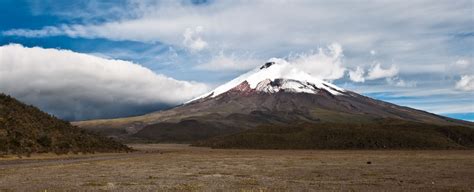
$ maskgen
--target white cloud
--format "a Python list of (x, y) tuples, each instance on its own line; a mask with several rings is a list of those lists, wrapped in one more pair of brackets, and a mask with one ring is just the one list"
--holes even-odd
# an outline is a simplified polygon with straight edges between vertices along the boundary
[(358, 66), (355, 71), (351, 70), (349, 72), (349, 77), (351, 81), (356, 82), (364, 82), (365, 80), (364, 74), (365, 74), (364, 70), (360, 67)]
[(263, 62), (262, 60), (254, 59), (244, 56), (237, 56), (234, 54), (226, 55), (222, 50), (220, 53), (212, 57), (211, 60), (203, 64), (197, 66), (196, 68), (201, 70), (214, 71), (245, 71), (256, 67), (262, 64)]
[(451, 69), (447, 70), (455, 73), (468, 74), (474, 74), (474, 65), (467, 59), (459, 59), (452, 65), (448, 67)]
[(464, 91), (474, 91), (474, 75), (463, 75), (460, 80), (456, 83), (455, 88)]
[(192, 51), (200, 51), (207, 47), (208, 45), (208, 43), (201, 38), (203, 37), (200, 36), (203, 31), (203, 27), (202, 26), (198, 26), (194, 28), (187, 28), (183, 34), (184, 39), (183, 42), (184, 46), (188, 48)]
[(468, 67), (470, 63), (467, 59), (460, 59), (456, 61), (455, 64), (461, 67)]
[[(434, 2), (427, 0), (405, 2), (379, 1), (369, 3), (318, 1), (295, 1), (297, 2), (259, 0), (250, 2), (245, 0), (234, 1), (213, 1), (205, 5), (196, 6), (180, 1), (131, 1), (119, 12), (116, 7), (111, 8), (114, 17), (102, 23), (94, 22), (85, 22), (81, 25), (76, 24), (49, 26), (38, 29), (14, 29), (2, 32), (6, 35), (33, 36), (44, 36), (65, 35), (73, 37), (104, 38), (115, 40), (127, 40), (147, 42), (161, 42), (175, 46), (189, 46), (200, 49), (206, 45), (220, 46), (216, 50), (235, 51), (248, 50), (264, 57), (281, 57), (291, 51), (301, 52), (312, 48), (315, 43), (324, 44), (332, 42), (340, 42), (346, 49), (356, 52), (369, 52), (374, 47), (383, 47), (383, 53), (398, 58), (406, 65), (431, 63), (426, 58), (434, 61), (447, 60), (439, 53), (446, 53), (444, 46), (435, 46), (445, 44), (449, 39), (446, 34), (470, 31), (473, 21), (469, 16), (472, 11), (470, 0), (459, 1), (455, 4), (447, 1)], [(196, 30), (196, 25), (203, 28), (198, 37), (183, 45), (183, 32)], [(88, 10), (88, 13), (102, 15), (103, 6), (90, 6), (98, 10)], [(78, 14), (63, 14), (67, 11), (60, 10), (60, 15), (75, 18)], [(424, 53), (422, 62), (412, 60), (420, 56), (420, 52)], [(364, 21), (365, 25), (361, 25), (359, 21)], [(403, 67), (408, 70), (412, 68)]]
[(388, 85), (391, 85), (399, 87), (414, 87), (416, 86), (416, 82), (412, 81), (408, 82), (398, 77), (399, 70), (397, 66), (393, 65), (389, 68), (386, 69), (382, 68), (380, 63), (379, 62), (375, 62), (372, 66), (373, 67), (369, 68), (367, 74), (363, 68), (359, 66), (354, 70), (349, 70), (349, 79), (354, 82), (364, 82), (367, 80), (375, 80), (385, 78)]
[(370, 50), (370, 54), (372, 55), (376, 55), (378, 53), (374, 50)]
[(76, 119), (113, 116), (124, 115), (120, 113), (139, 112), (145, 108), (150, 111), (154, 107), (166, 105), (174, 105), (190, 99), (206, 91), (208, 87), (203, 84), (192, 82), (181, 81), (155, 73), (148, 69), (128, 61), (106, 59), (86, 54), (76, 53), (68, 50), (46, 49), (38, 47), (27, 48), (17, 44), (11, 44), (0, 47), (0, 91), (14, 96), (27, 103), (34, 104), (47, 111), (59, 116), (71, 119)]
[(47, 26), (40, 30), (17, 29), (16, 29), (5, 31), (2, 34), (6, 36), (14, 36), (33, 37), (41, 37), (52, 36), (63, 35), (64, 33), (64, 31), (60, 28), (51, 26)]
[(417, 85), (418, 84), (414, 81), (406, 81), (402, 79), (400, 79), (397, 75), (396, 77), (386, 78), (387, 83), (390, 85), (391, 85), (399, 87), (403, 87), (407, 88), (416, 87)]
[(314, 52), (298, 54), (289, 57), (289, 62), (304, 71), (308, 73), (317, 78), (329, 81), (339, 79), (343, 77), (346, 69), (343, 65), (342, 59), (343, 57), (343, 50), (341, 45), (337, 43), (332, 43), (334, 44), (329, 45), (327, 49), (320, 48), (318, 51)]
[[(314, 77), (330, 81), (342, 78), (344, 76), (346, 69), (342, 61), (343, 55), (343, 50), (341, 45), (337, 43), (333, 43), (326, 48), (321, 48), (317, 51), (313, 51), (291, 55), (285, 60), (294, 66), (310, 74)], [(227, 55), (222, 51), (214, 57), (208, 62), (197, 66), (198, 69), (201, 69), (213, 71), (242, 71), (251, 69), (262, 65), (265, 60), (253, 59), (252, 56), (236, 56), (235, 54)]]
[[(443, 80), (455, 81), (457, 82), (458, 81), (460, 76), (466, 76), (473, 75), (474, 77), (474, 64), (471, 62), (469, 58), (460, 58), (458, 59), (450, 62), (444, 65), (444, 68), (443, 68), (445, 72), (443, 74), (444, 78)], [(454, 82), (451, 82), (450, 88), (452, 88), (452, 83)]]
[(399, 70), (397, 66), (396, 65), (392, 65), (391, 67), (386, 69), (382, 68), (380, 63), (376, 62), (368, 71), (368, 74), (366, 78), (368, 80), (373, 80), (377, 79), (393, 77), (397, 75), (398, 75)]

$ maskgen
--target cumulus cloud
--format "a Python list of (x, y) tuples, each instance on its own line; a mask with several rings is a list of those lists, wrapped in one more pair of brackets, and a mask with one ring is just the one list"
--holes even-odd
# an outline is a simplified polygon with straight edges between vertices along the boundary
[(357, 70), (350, 70), (349, 73), (349, 77), (351, 81), (356, 82), (364, 82), (365, 80), (364, 74), (365, 74), (364, 70), (360, 67), (359, 66), (355, 69)]
[(474, 75), (463, 75), (460, 80), (456, 83), (455, 88), (459, 90), (466, 91), (474, 91)]
[(360, 82), (358, 83), (364, 82), (367, 80), (374, 80), (381, 79), (385, 78), (388, 85), (391, 85), (399, 87), (414, 87), (416, 86), (416, 82), (412, 81), (408, 82), (398, 77), (399, 70), (397, 66), (396, 65), (392, 65), (391, 67), (385, 69), (380, 66), (382, 65), (378, 62), (375, 62), (372, 66), (372, 67), (368, 69), (367, 74), (365, 71), (362, 67), (358, 66), (357, 66), (355, 70), (349, 70), (349, 79), (354, 82)]
[(373, 80), (377, 79), (393, 77), (397, 75), (399, 72), (399, 70), (397, 66), (395, 65), (390, 66), (392, 67), (386, 68), (387, 69), (382, 68), (380, 63), (377, 62), (368, 70), (368, 74), (366, 78), (368, 80)]
[(184, 46), (191, 50), (192, 51), (200, 51), (207, 47), (208, 45), (208, 43), (200, 36), (203, 31), (203, 27), (202, 26), (198, 26), (194, 28), (187, 28), (183, 34), (184, 39), (183, 42)]
[(337, 43), (332, 43), (334, 44), (329, 45), (327, 49), (320, 48), (317, 52), (303, 53), (290, 56), (288, 60), (292, 64), (315, 77), (325, 80), (329, 81), (339, 79), (343, 77), (345, 73), (346, 69), (343, 65), (342, 59), (343, 57), (343, 50), (341, 45)]
[(63, 118), (76, 120), (103, 117), (112, 117), (137, 114), (154, 110), (164, 107), (181, 103), (207, 91), (207, 86), (203, 84), (194, 82), (180, 81), (163, 75), (157, 74), (148, 69), (129, 61), (106, 59), (91, 55), (73, 52), (68, 50), (48, 49), (37, 47), (29, 48), (16, 44), (0, 46), (0, 91), (13, 96), (23, 101), (37, 106), (46, 111)]

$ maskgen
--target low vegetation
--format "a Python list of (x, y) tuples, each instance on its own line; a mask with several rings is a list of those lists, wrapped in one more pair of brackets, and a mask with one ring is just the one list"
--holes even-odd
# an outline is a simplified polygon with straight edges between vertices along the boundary
[(222, 136), (194, 143), (195, 146), (206, 146), (214, 148), (236, 148), (259, 149), (461, 149), (474, 148), (474, 128), (459, 126), (444, 126), (419, 123), (393, 119), (380, 119), (373, 122), (363, 123), (307, 123), (291, 126), (282, 126), (270, 125), (260, 126), (256, 128), (232, 135)]
[(0, 94), (0, 154), (26, 154), (48, 152), (52, 152), (60, 154), (72, 152), (75, 153), (109, 152), (130, 151), (128, 147), (113, 140), (73, 126), (68, 122), (58, 119), (41, 111), (35, 107), (26, 105), (7, 95)]

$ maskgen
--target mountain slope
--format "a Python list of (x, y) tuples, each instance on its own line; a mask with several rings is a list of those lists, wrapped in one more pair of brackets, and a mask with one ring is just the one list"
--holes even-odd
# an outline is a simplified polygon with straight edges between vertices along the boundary
[(453, 119), (410, 108), (397, 105), (369, 98), (320, 80), (294, 67), (282, 60), (272, 59), (261, 67), (244, 74), (212, 91), (175, 108), (142, 116), (119, 119), (79, 122), (75, 124), (86, 128), (127, 140), (132, 138), (159, 141), (188, 142), (226, 135), (241, 133), (262, 126), (288, 127), (297, 124), (308, 124), (315, 125), (327, 123), (332, 124), (344, 124), (346, 129), (350, 129), (360, 124), (368, 124), (372, 127), (381, 126), (380, 120), (391, 119), (402, 122), (422, 123), (424, 125), (474, 127), (473, 123)]
[(73, 126), (68, 122), (60, 120), (41, 111), (35, 107), (26, 105), (4, 94), (0, 94), (0, 154), (27, 154), (41, 152), (54, 152), (58, 153), (77, 152), (101, 152), (128, 151), (129, 148), (117, 142), (110, 139)]

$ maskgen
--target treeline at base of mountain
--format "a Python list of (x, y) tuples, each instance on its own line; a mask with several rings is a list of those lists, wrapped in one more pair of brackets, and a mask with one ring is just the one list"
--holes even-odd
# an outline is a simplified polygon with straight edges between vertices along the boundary
[(474, 129), (461, 126), (443, 126), (412, 122), (394, 119), (380, 119), (373, 123), (348, 124), (342, 123), (305, 123), (292, 126), (270, 125), (266, 125), (238, 133), (225, 136), (220, 136), (205, 140), (194, 142), (193, 146), (202, 146), (216, 148), (233, 148), (256, 149), (474, 149)]
[(11, 154), (28, 155), (32, 153), (42, 153), (51, 152), (59, 154), (72, 153), (116, 152), (123, 152), (132, 151), (128, 147), (107, 137), (76, 127), (67, 122), (45, 113), (35, 107), (24, 104), (9, 96), (0, 93), (0, 155)]

